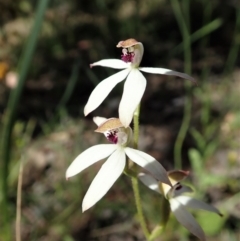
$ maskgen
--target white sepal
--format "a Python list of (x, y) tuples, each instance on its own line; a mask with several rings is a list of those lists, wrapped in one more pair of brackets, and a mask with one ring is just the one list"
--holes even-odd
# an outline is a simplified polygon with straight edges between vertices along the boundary
[(125, 69), (105, 79), (98, 84), (92, 92), (84, 109), (84, 113), (85, 117), (87, 115), (98, 107), (108, 95), (111, 91), (117, 84), (125, 79), (129, 73), (130, 70), (129, 69)]
[(145, 185), (152, 190), (156, 192), (161, 194), (160, 189), (159, 191), (159, 186), (157, 180), (149, 175), (144, 173), (139, 173), (138, 176), (139, 180)]
[(123, 61), (119, 59), (105, 59), (98, 61), (92, 64), (90, 64), (90, 68), (91, 67), (97, 66), (108, 67), (116, 69), (121, 69), (128, 68), (130, 65)]
[(204, 232), (198, 223), (197, 223), (195, 219), (185, 208), (178, 200), (175, 199), (171, 199), (169, 200), (171, 209), (174, 215), (179, 222), (187, 229), (193, 234), (198, 237), (201, 241), (206, 241), (206, 240)]
[(102, 166), (101, 168), (92, 182), (83, 200), (82, 206), (82, 210), (83, 212), (90, 208), (91, 207), (103, 197), (115, 182), (122, 173), (124, 169), (126, 162), (126, 157), (124, 152), (122, 148), (118, 148), (107, 160)]
[(145, 153), (138, 150), (127, 147), (126, 146), (125, 151), (127, 156), (134, 162), (146, 170), (158, 180), (169, 185), (171, 185), (171, 184), (168, 178), (167, 173), (166, 171), (158, 161), (153, 157)]
[(138, 69), (144, 72), (155, 74), (159, 74), (168, 75), (176, 76), (180, 77), (184, 79), (187, 79), (195, 83), (196, 82), (195, 79), (187, 74), (175, 71), (169, 69), (161, 68), (144, 67)]
[(101, 145), (96, 145), (89, 148), (76, 157), (74, 160), (68, 168), (66, 172), (66, 177), (67, 179), (79, 173), (91, 165), (97, 162), (98, 161), (103, 159), (107, 157), (113, 153), (116, 150), (117, 146), (113, 144), (99, 144)]
[(188, 208), (196, 209), (200, 209), (208, 211), (213, 212), (221, 216), (222, 216), (218, 209), (204, 202), (188, 196), (177, 196), (179, 197), (175, 197), (174, 199), (179, 201), (180, 202), (185, 206)]
[(93, 117), (93, 120), (96, 125), (99, 126), (107, 120), (107, 118), (103, 117), (95, 116), (97, 117)]
[(122, 124), (126, 127), (128, 127), (132, 120), (134, 112), (139, 104), (146, 88), (146, 80), (145, 78), (140, 71), (136, 69), (132, 69), (130, 73), (125, 82), (124, 87), (122, 98), (119, 107), (119, 117)]

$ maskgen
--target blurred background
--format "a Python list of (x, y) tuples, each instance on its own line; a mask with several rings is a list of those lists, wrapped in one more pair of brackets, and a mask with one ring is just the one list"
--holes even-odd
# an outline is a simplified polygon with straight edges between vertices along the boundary
[[(90, 1), (78, 0), (14, 0), (0, 0), (0, 134), (1, 138), (0, 213), (0, 241), (21, 240), (58, 241), (136, 241), (145, 240), (136, 216), (133, 196), (130, 179), (124, 175), (117, 181), (104, 198), (83, 214), (81, 208), (82, 199), (102, 163), (97, 163), (67, 182), (65, 178), (65, 171), (74, 158), (84, 150), (93, 145), (106, 142), (102, 135), (94, 132), (95, 126), (92, 121), (92, 116), (118, 117), (118, 105), (122, 94), (123, 84), (119, 84), (98, 109), (85, 118), (83, 114), (83, 109), (92, 90), (100, 81), (116, 72), (112, 69), (99, 67), (90, 69), (89, 64), (102, 59), (121, 57), (121, 50), (115, 47), (118, 42), (132, 37), (143, 43), (145, 50), (141, 66), (150, 67), (163, 67), (190, 74), (198, 81), (198, 86), (176, 77), (146, 74), (147, 86), (141, 105), (139, 148), (153, 156), (168, 170), (177, 169), (190, 170), (190, 175), (185, 182), (194, 188), (196, 197), (214, 205), (224, 214), (223, 218), (201, 211), (195, 211), (194, 215), (205, 231), (209, 241), (240, 241), (240, 120), (240, 60), (239, 56), (240, 34), (240, 1), (202, 0), (94, 0)], [(143, 208), (151, 230), (161, 221), (160, 205), (162, 198), (141, 185)], [(172, 215), (163, 235), (157, 240), (172, 241), (198, 240), (178, 224)], [(22, 199), (22, 203), (17, 202), (17, 197)]]

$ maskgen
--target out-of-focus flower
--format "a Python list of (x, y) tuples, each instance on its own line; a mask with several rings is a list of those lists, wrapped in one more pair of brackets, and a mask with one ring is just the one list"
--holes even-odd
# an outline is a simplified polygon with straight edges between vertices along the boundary
[(166, 172), (162, 165), (151, 156), (138, 150), (128, 147), (132, 137), (132, 131), (130, 127), (124, 128), (119, 119), (115, 118), (107, 119), (100, 117), (95, 117), (94, 121), (98, 126), (97, 132), (103, 133), (112, 144), (102, 144), (93, 146), (86, 150), (78, 156), (76, 158), (69, 167), (66, 172), (66, 178), (72, 177), (98, 161), (108, 157), (107, 161), (102, 166), (98, 173), (92, 182), (83, 200), (82, 208), (84, 212), (91, 207), (103, 197), (123, 172), (126, 164), (126, 155), (134, 162), (152, 174), (155, 178), (164, 183), (171, 185)]
[(12, 89), (16, 88), (16, 87), (18, 83), (19, 77), (17, 73), (12, 71), (11, 71), (7, 73), (5, 78), (5, 82), (8, 87)]
[(205, 241), (206, 239), (204, 232), (200, 226), (196, 221), (192, 215), (192, 214), (188, 212), (186, 208), (207, 210), (208, 211), (213, 212), (221, 216), (222, 216), (218, 209), (206, 203), (189, 196), (184, 195), (184, 193), (188, 193), (193, 192), (191, 188), (180, 184), (180, 181), (184, 179), (188, 174), (188, 172), (182, 171), (172, 171), (168, 173), (168, 177), (171, 182), (172, 186), (168, 186), (163, 183), (159, 182), (148, 174), (140, 173), (138, 176), (141, 181), (148, 187), (153, 190), (165, 196), (165, 197), (169, 202), (171, 210), (178, 221), (187, 229), (193, 234), (199, 238), (200, 240)]
[(119, 107), (119, 117), (122, 123), (125, 127), (129, 126), (133, 116), (133, 114), (137, 107), (140, 102), (145, 90), (146, 86), (146, 79), (140, 71), (155, 74), (159, 74), (172, 75), (187, 79), (195, 82), (194, 78), (184, 73), (177, 72), (169, 69), (159, 68), (143, 67), (139, 67), (144, 51), (143, 44), (139, 42), (134, 39), (129, 39), (124, 41), (120, 41), (116, 47), (123, 48), (122, 53), (121, 60), (117, 59), (109, 59), (101, 60), (90, 65), (91, 67), (96, 66), (100, 66), (113, 68), (118, 69), (123, 69), (123, 70), (105, 79), (97, 85), (91, 94), (86, 105), (84, 109), (84, 114), (87, 115), (98, 107), (108, 95), (111, 91), (118, 83), (122, 81), (127, 77), (126, 81), (124, 85), (124, 89), (121, 101)]

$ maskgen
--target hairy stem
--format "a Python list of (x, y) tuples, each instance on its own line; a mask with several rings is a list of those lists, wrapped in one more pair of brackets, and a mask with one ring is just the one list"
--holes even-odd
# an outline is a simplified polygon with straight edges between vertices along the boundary
[(132, 177), (132, 184), (134, 195), (136, 208), (137, 210), (138, 217), (141, 227), (146, 239), (149, 240), (149, 235), (150, 235), (147, 227), (145, 219), (142, 208), (141, 199), (139, 189), (138, 181), (137, 177)]
[[(138, 217), (141, 227), (146, 239), (149, 240), (149, 236), (150, 236), (146, 223), (142, 208), (140, 193), (139, 189), (138, 180), (137, 176), (135, 175), (136, 176), (132, 176), (131, 181), (132, 179), (132, 186), (134, 194), (135, 203), (137, 211)], [(134, 148), (137, 149), (138, 149), (139, 131), (139, 120), (140, 110), (140, 106), (139, 104), (134, 114), (134, 121), (133, 119), (134, 125)]]

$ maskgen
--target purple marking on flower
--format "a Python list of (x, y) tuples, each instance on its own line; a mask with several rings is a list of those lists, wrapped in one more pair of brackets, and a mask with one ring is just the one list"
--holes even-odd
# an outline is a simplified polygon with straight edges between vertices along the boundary
[(117, 144), (118, 140), (118, 136), (117, 135), (116, 136), (117, 132), (115, 129), (114, 131), (110, 131), (107, 135), (108, 136), (106, 136), (109, 141), (115, 144)]
[(135, 54), (132, 52), (128, 53), (130, 52), (126, 53), (123, 53), (121, 56), (121, 58), (124, 62), (129, 63), (127, 62), (132, 62), (133, 59)]

